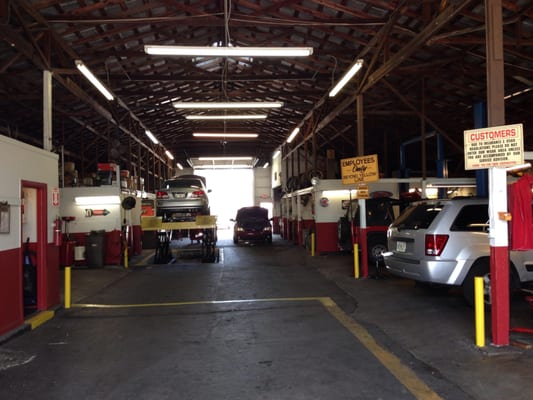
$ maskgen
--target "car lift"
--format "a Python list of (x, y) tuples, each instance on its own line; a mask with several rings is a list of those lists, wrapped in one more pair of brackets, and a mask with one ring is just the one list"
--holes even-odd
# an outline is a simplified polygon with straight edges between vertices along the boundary
[(197, 216), (195, 221), (173, 222), (163, 222), (161, 217), (141, 217), (141, 227), (143, 231), (157, 231), (157, 239), (156, 250), (154, 260), (155, 264), (166, 263), (170, 257), (170, 245), (171, 235), (173, 230), (199, 230), (202, 232), (201, 237), (201, 256), (202, 262), (210, 263), (219, 261), (219, 252), (216, 248), (217, 235), (216, 234), (216, 216)]

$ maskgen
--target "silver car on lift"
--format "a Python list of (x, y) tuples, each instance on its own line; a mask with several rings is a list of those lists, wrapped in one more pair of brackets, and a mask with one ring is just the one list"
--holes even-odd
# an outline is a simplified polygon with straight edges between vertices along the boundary
[(177, 177), (164, 181), (161, 187), (156, 193), (156, 215), (162, 217), (164, 222), (194, 221), (197, 215), (210, 215), (210, 208), (208, 195), (211, 191), (206, 188), (206, 181), (205, 177), (194, 175), (182, 175)]

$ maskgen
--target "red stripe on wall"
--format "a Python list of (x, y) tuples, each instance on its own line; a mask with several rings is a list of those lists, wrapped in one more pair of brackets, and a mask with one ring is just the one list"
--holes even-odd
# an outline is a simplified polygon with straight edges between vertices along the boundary
[(315, 242), (316, 240), (315, 248), (317, 253), (336, 252), (338, 251), (338, 243), (337, 222), (330, 222), (328, 223), (316, 223), (316, 235)]
[(24, 321), (23, 310), (22, 287), (22, 265), (21, 250), (18, 248), (4, 251), (0, 251), (0, 304), (1, 308), (0, 317), (0, 336), (22, 325)]

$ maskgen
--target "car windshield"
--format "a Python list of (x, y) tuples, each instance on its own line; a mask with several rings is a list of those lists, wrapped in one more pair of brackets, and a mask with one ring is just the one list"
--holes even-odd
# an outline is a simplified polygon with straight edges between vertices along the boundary
[(268, 219), (268, 212), (266, 209), (262, 209), (258, 208), (260, 209), (242, 209), (238, 211), (236, 218), (236, 220), (253, 220), (251, 219), (258, 220), (264, 220)]
[(428, 204), (424, 203), (412, 206), (408, 208), (396, 219), (392, 225), (398, 229), (427, 229), (443, 207), (439, 204)]
[(178, 188), (190, 188), (188, 187), (197, 188), (202, 188), (202, 184), (200, 180), (192, 179), (179, 179), (175, 180), (171, 180), (164, 182), (163, 186), (162, 187), (163, 189)]

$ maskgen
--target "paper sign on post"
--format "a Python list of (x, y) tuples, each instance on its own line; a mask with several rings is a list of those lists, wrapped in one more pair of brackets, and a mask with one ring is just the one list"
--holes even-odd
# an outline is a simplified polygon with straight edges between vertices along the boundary
[(464, 146), (465, 168), (467, 170), (482, 169), (494, 167), (506, 168), (522, 164), (524, 163), (523, 138), (523, 129), (522, 124), (509, 125), (484, 128), (464, 131)]

